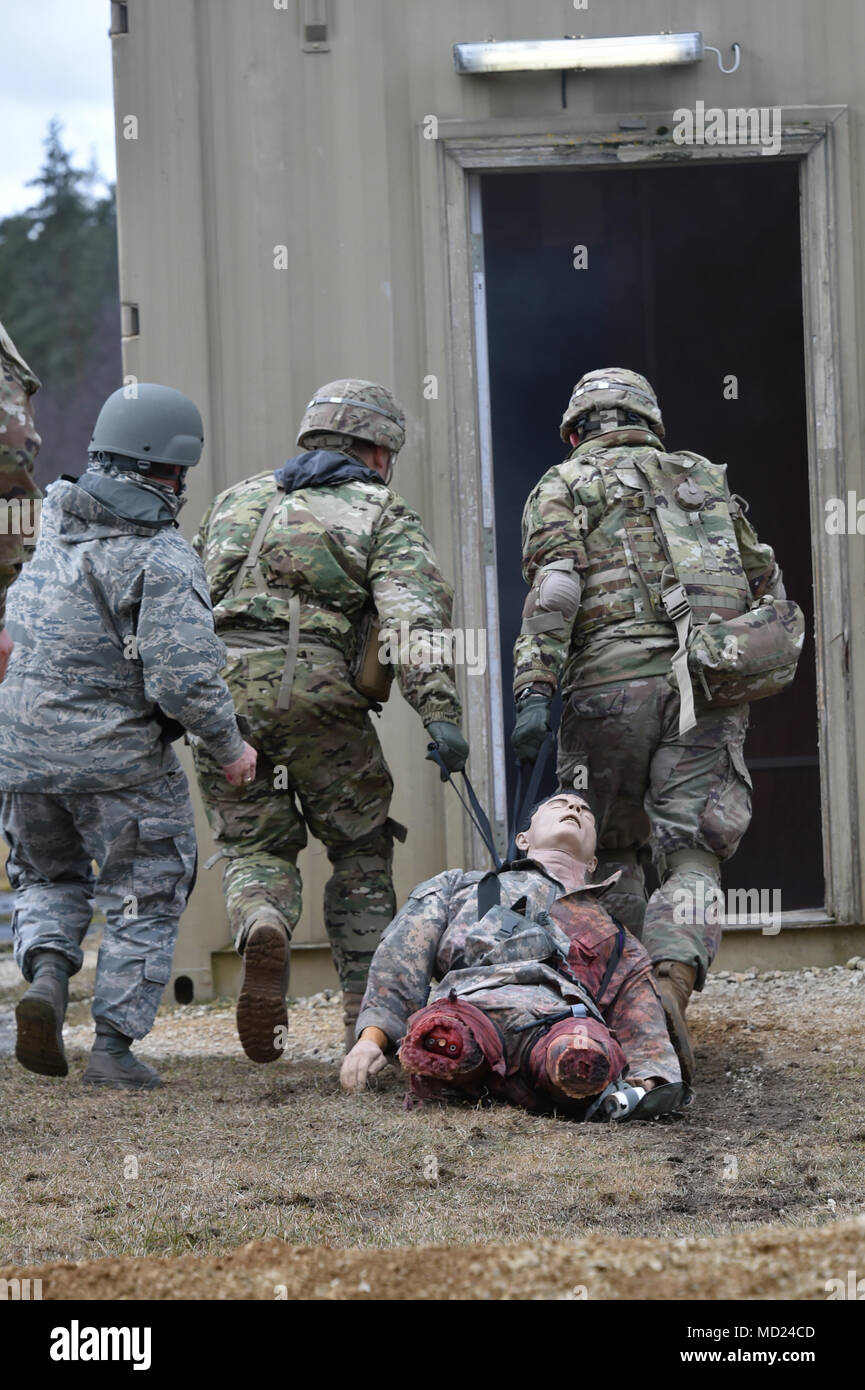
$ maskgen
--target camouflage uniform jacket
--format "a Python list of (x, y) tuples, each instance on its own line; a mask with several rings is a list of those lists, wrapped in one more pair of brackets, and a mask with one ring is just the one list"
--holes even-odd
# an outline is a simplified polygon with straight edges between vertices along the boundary
[[(451, 989), (492, 1016), (505, 1037), (506, 1051), (513, 1065), (518, 1065), (522, 1050), (530, 1048), (538, 1034), (521, 1026), (557, 1013), (580, 998), (567, 979), (542, 961), (524, 959), (487, 964), (478, 963), (478, 885), (483, 873), (448, 870), (417, 886), (386, 931), (374, 954), (356, 1033), (371, 1025), (380, 1028), (394, 1046), (403, 1038), (409, 1017), (428, 1002), (432, 980), (438, 980), (432, 998), (446, 997)], [(623, 952), (598, 1003), (608, 1026), (616, 1034), (627, 1059), (630, 1075), (680, 1081), (680, 1071), (669, 1037), (649, 957), (636, 938), (626, 931)], [(499, 876), (502, 907), (509, 905), (529, 919), (543, 921), (552, 894), (555, 899), (554, 921), (568, 938), (579, 937), (577, 974), (593, 991), (597, 988), (618, 931), (595, 895), (616, 877), (569, 893), (535, 861), (523, 860)]]
[[(38, 504), (41, 494), (33, 479), (33, 467), (41, 442), (34, 425), (31, 400), (40, 383), (18, 353), (0, 322), (0, 510), (0, 629), (5, 623), (6, 592), (17, 576), (25, 559), (24, 536), (34, 535)], [(19, 510), (22, 506), (27, 510), (23, 518)]]
[(180, 766), (163, 732), (157, 709), (201, 738), (219, 765), (238, 759), (243, 748), (230, 695), (219, 673), (226, 659), (222, 642), (215, 636), (206, 579), (192, 548), (173, 526), (155, 527), (119, 516), (78, 485), (62, 480), (48, 488), (35, 555), (10, 594), (9, 627), (15, 646), (5, 681), (0, 686), (0, 789), (36, 792), (101, 791), (142, 784)]
[[(374, 602), (382, 628), (394, 631), (399, 639), (405, 633), (439, 632), (450, 627), (453, 591), (443, 577), (419, 516), (371, 470), (341, 454), (318, 450), (289, 461), (278, 473), (260, 473), (220, 493), (205, 515), (194, 544), (207, 572), (217, 629), (229, 642), (238, 633), (263, 633), (288, 640), (290, 594), (297, 591), (300, 598), (300, 631), (306, 639), (335, 647), (347, 661), (352, 659), (360, 616)], [(414, 639), (400, 651), (395, 672), (403, 695), (424, 721), (442, 720), (460, 724), (461, 712), (452, 666), (407, 659)], [(285, 491), (268, 528), (258, 557), (261, 583), (251, 573), (235, 593), (235, 580), (250, 551), (261, 518), (277, 490), (277, 477)]]
[[(661, 473), (684, 479), (693, 466), (708, 489), (710, 504), (702, 514), (706, 544), (719, 548), (734, 538), (753, 599), (769, 592), (782, 598), (781, 577), (771, 547), (760, 543), (740, 500), (731, 497), (724, 468), (688, 451), (665, 455), (660, 441), (649, 431), (627, 429), (605, 434), (603, 448), (598, 439), (586, 439), (564, 462), (549, 469), (528, 497), (523, 516), (523, 576), (530, 586), (543, 566), (571, 560), (582, 591), (578, 612), (558, 630), (520, 633), (514, 648), (514, 696), (531, 684), (561, 685), (565, 690), (668, 674), (676, 640), (675, 630), (660, 604), (660, 578), (667, 560), (645, 509), (643, 486), (633, 460), (650, 449)], [(723, 570), (739, 569), (737, 559), (726, 565), (722, 553), (717, 568), (725, 581), (734, 578)]]

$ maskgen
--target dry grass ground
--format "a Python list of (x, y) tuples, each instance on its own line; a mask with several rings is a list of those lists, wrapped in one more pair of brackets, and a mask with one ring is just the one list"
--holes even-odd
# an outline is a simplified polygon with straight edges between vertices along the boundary
[[(853, 1219), (865, 1209), (865, 974), (839, 969), (771, 978), (713, 980), (692, 1007), (700, 1074), (696, 1104), (679, 1118), (618, 1127), (582, 1126), (500, 1107), (434, 1106), (403, 1112), (403, 1078), (389, 1067), (373, 1094), (346, 1098), (338, 1087), (339, 1018), (335, 1000), (300, 1003), (290, 1011), (291, 1041), (287, 1057), (271, 1068), (248, 1064), (236, 1043), (229, 1004), (164, 1010), (139, 1053), (157, 1061), (167, 1086), (151, 1094), (89, 1093), (80, 1084), (90, 1033), (86, 1008), (92, 973), (76, 976), (67, 1042), (72, 1071), (64, 1081), (29, 1075), (9, 1055), (0, 1058), (0, 1267), (110, 1257), (211, 1256), (206, 1263), (112, 1267), (116, 1293), (138, 1282), (139, 1296), (157, 1297), (186, 1270), (197, 1297), (273, 1296), (270, 1284), (327, 1296), (376, 1296), (378, 1287), (451, 1297), (472, 1265), (493, 1296), (538, 1285), (538, 1296), (550, 1296), (534, 1251), (405, 1252), (398, 1247), (545, 1243), (543, 1266), (555, 1265), (557, 1297), (594, 1278), (589, 1296), (728, 1297), (750, 1279), (750, 1296), (824, 1296), (825, 1280), (865, 1266), (865, 1228)], [(20, 991), (8, 956), (0, 959), (0, 1008), (8, 1012)], [(336, 1250), (302, 1253), (271, 1245), (244, 1252), (236, 1247), (275, 1240)], [(74, 1275), (94, 1297), (109, 1268)], [(693, 1241), (724, 1236), (711, 1255)], [(72, 1276), (53, 1271), (59, 1297)], [(801, 1230), (760, 1232), (769, 1223)]]

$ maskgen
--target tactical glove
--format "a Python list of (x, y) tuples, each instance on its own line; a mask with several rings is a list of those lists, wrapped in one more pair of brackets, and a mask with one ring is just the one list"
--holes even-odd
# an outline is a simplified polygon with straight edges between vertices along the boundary
[[(426, 726), (428, 734), (435, 744), (440, 758), (450, 773), (464, 770), (469, 752), (469, 747), (458, 726), (449, 722), (433, 721)], [(426, 755), (427, 760), (436, 761), (429, 750)]]
[(514, 753), (521, 762), (532, 764), (536, 761), (544, 741), (551, 731), (550, 711), (551, 697), (540, 694), (532, 694), (519, 705), (515, 724), (511, 737), (511, 746)]

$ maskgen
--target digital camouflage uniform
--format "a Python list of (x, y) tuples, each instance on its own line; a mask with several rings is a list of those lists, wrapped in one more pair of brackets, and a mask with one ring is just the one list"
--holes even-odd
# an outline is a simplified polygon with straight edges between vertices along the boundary
[[(207, 584), (199, 561), (174, 526), (155, 526), (123, 516), (86, 489), (106, 489), (117, 507), (135, 488), (86, 473), (77, 484), (59, 480), (47, 490), (37, 551), (10, 595), (8, 622), (16, 646), (0, 694), (0, 832), (11, 848), (6, 871), (16, 895), (14, 919), (15, 957), (26, 979), (32, 979), (31, 957), (41, 950), (60, 952), (76, 972), (82, 964), (81, 941), (90, 923), (94, 890), (105, 897), (106, 924), (97, 970), (92, 1013), (132, 1039), (148, 1033), (169, 975), (179, 919), (194, 880), (196, 851), (192, 812), (185, 778), (162, 726), (166, 717), (199, 736), (218, 763), (232, 763), (244, 751), (229, 694), (218, 673), (224, 662), (224, 647), (214, 633)], [(101, 870), (94, 884), (91, 860)]]
[[(250, 787), (228, 787), (205, 752), (195, 754), (200, 786), (214, 836), (225, 858), (224, 885), (231, 927), (240, 951), (252, 919), (261, 908), (275, 909), (290, 935), (301, 911), (301, 881), (295, 863), (310, 830), (325, 846), (334, 871), (325, 889), (324, 917), (343, 991), (360, 996), (375, 946), (395, 910), (391, 871), (394, 835), (406, 833), (388, 815), (393, 783), (369, 715), (370, 702), (353, 687), (349, 671), (361, 618), (373, 600), (383, 627), (409, 622), (413, 630), (441, 630), (451, 623), (452, 596), (418, 515), (343, 443), (339, 452), (329, 446), (342, 436), (318, 436), (324, 447), (298, 455), (276, 473), (261, 473), (221, 493), (206, 514), (195, 542), (207, 572), (217, 628), (229, 651), (225, 674), (246, 736), (259, 752), (259, 775)], [(451, 667), (407, 664), (395, 668), (400, 690), (426, 725), (438, 719), (458, 723), (462, 716)], [(241, 571), (269, 503), (277, 501), (255, 564)], [(292, 605), (297, 636), (292, 642)]]
[[(33, 469), (41, 441), (35, 429), (31, 399), (40, 383), (20, 355), (0, 322), (0, 510), (0, 630), (4, 626), (7, 590), (19, 573), (25, 558), (24, 539), (34, 542), (38, 519), (38, 499), (42, 496), (33, 479)], [(9, 502), (19, 504), (9, 508)]]
[[(558, 1016), (581, 996), (568, 979), (551, 966), (548, 959), (508, 959), (512, 952), (486, 931), (487, 917), (479, 924), (478, 885), (484, 874), (450, 869), (417, 886), (385, 933), (374, 956), (357, 1027), (358, 1037), (364, 1028), (377, 1027), (394, 1047), (403, 1039), (411, 1016), (431, 1001), (457, 998), (478, 1007), (494, 1023), (502, 1041), (506, 1071), (502, 1096), (533, 1108), (543, 1108), (527, 1079), (527, 1060), (539, 1034), (532, 1026)], [(578, 961), (577, 975), (595, 996), (606, 1023), (625, 1053), (628, 1076), (677, 1084), (681, 1080), (678, 1061), (671, 1045), (649, 957), (635, 937), (625, 931), (623, 950), (602, 994), (596, 992), (619, 931), (603, 906), (608, 889), (598, 885), (568, 892), (536, 862), (526, 858), (498, 876), (502, 907), (511, 907), (533, 922), (547, 922), (547, 908), (555, 925), (569, 941), (580, 943), (568, 959)]]
[[(680, 697), (670, 671), (677, 635), (660, 602), (662, 572), (669, 567), (645, 500), (674, 512), (680, 535), (678, 558), (688, 570), (687, 592), (695, 622), (704, 622), (712, 611), (727, 617), (744, 612), (752, 598), (784, 592), (772, 548), (760, 543), (746, 516), (746, 504), (730, 494), (725, 468), (687, 451), (664, 452), (660, 414), (654, 402), (653, 428), (628, 426), (592, 435), (543, 476), (528, 498), (523, 517), (523, 575), (532, 588), (514, 653), (514, 692), (561, 686), (564, 708), (559, 738), (559, 784), (587, 789), (595, 805), (602, 872), (620, 867), (623, 877), (608, 899), (611, 911), (641, 938), (654, 961), (680, 961), (694, 966), (699, 989), (721, 939), (714, 910), (701, 917), (696, 882), (703, 878), (707, 905), (720, 881), (718, 864), (733, 854), (751, 818), (751, 783), (743, 752), (748, 706), (708, 706), (695, 685), (695, 727), (679, 732)], [(554, 618), (543, 611), (538, 586), (545, 570), (554, 576), (560, 566), (579, 583), (570, 611)], [(646, 904), (642, 854), (650, 844), (657, 857), (663, 883)], [(704, 496), (698, 520), (691, 520), (677, 501), (682, 485)], [(686, 889), (695, 905), (693, 924), (672, 920), (680, 889)], [(577, 409), (573, 399), (561, 431), (573, 430)], [(609, 374), (631, 379), (650, 392), (643, 377), (611, 369)]]

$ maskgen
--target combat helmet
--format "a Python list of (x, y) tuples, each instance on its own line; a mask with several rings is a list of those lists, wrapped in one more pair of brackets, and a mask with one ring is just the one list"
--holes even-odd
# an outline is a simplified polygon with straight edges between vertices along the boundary
[(588, 433), (604, 433), (630, 424), (649, 428), (659, 439), (664, 437), (664, 427), (660, 409), (653, 388), (645, 377), (631, 370), (616, 367), (589, 371), (576, 384), (561, 423), (560, 433), (564, 443), (569, 443), (572, 431), (583, 437), (583, 430), (577, 428), (577, 420), (584, 416), (590, 416)]
[(394, 455), (400, 452), (405, 442), (405, 415), (392, 393), (382, 385), (356, 378), (334, 380), (319, 388), (307, 407), (299, 428), (297, 443), (300, 447), (326, 447), (335, 437), (361, 440), (390, 450)]
[[(104, 403), (97, 418), (88, 448), (91, 469), (119, 477), (157, 495), (175, 515), (183, 504), (187, 469), (199, 463), (204, 443), (202, 418), (194, 402), (178, 390), (156, 383), (137, 383), (116, 390)], [(177, 491), (153, 473), (153, 465), (175, 465), (181, 469)]]

